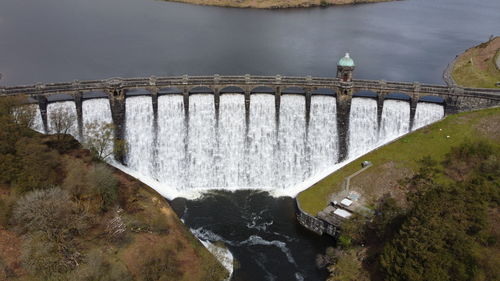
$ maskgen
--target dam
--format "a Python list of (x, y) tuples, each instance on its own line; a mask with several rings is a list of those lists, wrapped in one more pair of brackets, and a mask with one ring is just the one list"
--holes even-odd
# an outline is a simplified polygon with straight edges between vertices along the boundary
[(171, 199), (178, 197), (193, 198), (209, 189), (236, 190), (254, 189), (271, 191), (276, 194), (293, 196), (309, 179), (320, 178), (335, 165), (360, 156), (407, 133), (443, 118), (446, 114), (500, 105), (500, 94), (497, 90), (451, 87), (413, 83), (361, 80), (353, 80), (354, 63), (347, 53), (337, 64), (337, 78), (243, 76), (183, 77), (110, 79), (105, 80), (0, 88), (0, 94), (5, 96), (25, 94), (39, 113), (33, 127), (40, 132), (55, 133), (51, 126), (51, 113), (63, 109), (78, 118), (68, 132), (83, 142), (87, 135), (85, 127), (92, 122), (114, 123), (115, 139), (125, 140), (127, 147), (125, 154), (111, 161), (153, 186), (164, 196)]
[[(282, 189), (299, 184), (308, 178), (314, 176), (339, 162), (339, 149), (336, 100), (334, 96), (312, 95), (310, 121), (306, 122), (305, 96), (294, 94), (282, 94), (280, 111), (276, 113), (273, 94), (251, 94), (248, 117), (245, 112), (244, 96), (240, 94), (224, 94), (220, 96), (220, 112), (216, 114), (213, 95), (207, 94), (190, 95), (189, 100), (189, 113), (185, 112), (183, 95), (163, 95), (158, 97), (158, 118), (154, 118), (151, 96), (130, 96), (125, 101), (124, 137), (129, 147), (123, 162), (128, 168), (180, 192), (201, 189)], [(355, 97), (352, 101), (349, 119), (348, 158), (356, 157), (410, 131), (410, 107), (408, 102), (395, 100), (385, 100), (380, 127), (377, 122), (377, 102), (373, 98)], [(109, 100), (104, 98), (87, 99), (82, 102), (82, 136), (78, 135), (79, 130), (77, 123), (69, 130), (79, 140), (86, 137), (85, 125), (95, 121), (106, 123), (113, 123)], [(441, 104), (422, 102), (417, 104), (413, 129), (432, 123), (444, 117), (444, 106)], [(61, 108), (76, 114), (76, 107), (73, 101), (50, 102), (47, 107), (48, 132), (53, 132), (50, 126), (50, 113)], [(44, 132), (40, 113), (34, 126), (38, 131)]]

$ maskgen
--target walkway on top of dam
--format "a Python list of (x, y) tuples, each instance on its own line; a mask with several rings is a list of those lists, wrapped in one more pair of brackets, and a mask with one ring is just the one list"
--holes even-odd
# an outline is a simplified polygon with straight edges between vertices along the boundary
[(63, 83), (56, 83), (38, 84), (22, 86), (0, 87), (0, 96), (5, 96), (22, 94), (33, 95), (46, 95), (60, 93), (103, 91), (140, 88), (151, 89), (165, 87), (176, 87), (183, 90), (186, 88), (190, 90), (199, 87), (207, 87), (211, 89), (225, 87), (240, 88), (240, 92), (252, 90), (251, 86), (257, 86), (297, 88), (310, 88), (314, 90), (323, 87), (327, 88), (348, 87), (359, 89), (365, 89), (408, 92), (416, 92), (434, 94), (448, 94), (453, 91), (461, 95), (480, 94), (486, 94), (500, 97), (500, 90), (496, 89), (460, 87), (450, 87), (443, 85), (437, 85), (403, 82), (397, 82), (378, 80), (367, 80), (355, 79), (350, 82), (343, 82), (337, 78), (315, 77), (307, 76), (303, 77), (271, 76), (253, 76), (249, 75), (239, 76), (222, 76), (218, 75), (208, 76), (186, 76), (162, 77), (130, 78), (113, 78), (100, 80), (78, 81)]

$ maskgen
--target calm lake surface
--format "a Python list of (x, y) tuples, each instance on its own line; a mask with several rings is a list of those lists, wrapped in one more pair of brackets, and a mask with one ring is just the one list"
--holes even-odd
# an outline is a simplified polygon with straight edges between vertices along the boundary
[[(0, 0), (0, 71), (3, 75), (0, 85), (13, 85), (40, 82), (55, 82), (116, 77), (133, 77), (179, 75), (243, 74), (335, 76), (337, 61), (347, 50), (357, 63), (356, 78), (414, 81), (442, 84), (441, 74), (445, 67), (457, 54), (474, 45), (484, 41), (500, 31), (500, 0), (407, 0), (395, 2), (339, 7), (283, 10), (246, 10), (197, 6), (148, 0)], [(315, 256), (334, 243), (332, 238), (316, 236), (299, 227), (294, 219), (294, 204), (291, 198), (273, 198), (262, 192), (240, 191), (235, 193), (217, 192), (195, 201), (176, 199), (172, 204), (177, 213), (198, 236), (213, 241), (224, 241), (240, 264), (232, 280), (324, 280), (327, 272), (316, 270), (314, 263)]]
[(359, 78), (414, 81), (442, 84), (441, 74), (446, 65), (459, 53), (499, 32), (500, 28), (500, 0), (407, 0), (394, 2), (340, 7), (282, 10), (247, 10), (199, 6), (150, 0), (1, 0), (0, 5), (0, 72), (5, 77), (0, 81), (0, 85), (13, 85), (40, 82), (52, 82), (119, 77), (135, 77), (191, 74), (268, 74), (330, 76), (335, 75), (337, 61), (346, 51), (350, 51), (357, 65), (355, 76)]

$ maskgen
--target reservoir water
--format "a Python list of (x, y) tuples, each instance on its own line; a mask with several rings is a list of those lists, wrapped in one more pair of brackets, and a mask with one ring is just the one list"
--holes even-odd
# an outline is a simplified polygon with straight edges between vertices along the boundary
[(333, 76), (336, 62), (348, 50), (357, 64), (356, 78), (416, 81), (442, 84), (441, 74), (445, 67), (457, 54), (474, 45), (487, 40), (491, 34), (498, 35), (500, 0), (407, 0), (383, 3), (323, 8), (279, 10), (247, 10), (199, 6), (151, 0), (26, 0), (22, 1), (2, 0), (0, 6), (0, 71), (3, 75), (0, 85), (13, 85), (40, 82), (51, 82), (120, 77), (135, 77), (177, 75), (248, 74)]
[[(499, 0), (408, 0), (385, 3), (339, 7), (283, 10), (246, 10), (198, 6), (149, 0), (74, 0), (16, 1), (0, 1), (0, 61), (1, 85), (157, 75), (204, 74), (268, 74), (334, 76), (336, 61), (349, 50), (357, 65), (356, 78), (414, 81), (442, 84), (441, 73), (455, 55), (498, 32), (500, 4)], [(337, 132), (331, 117), (336, 111), (335, 103), (325, 97), (313, 101), (309, 131), (304, 128), (305, 118), (298, 112), (304, 101), (297, 95), (283, 100), (284, 126), (276, 127), (273, 96), (259, 95), (251, 104), (248, 129), (246, 133), (241, 96), (228, 96), (221, 99), (221, 112), (217, 124), (210, 98), (200, 95), (191, 103), (189, 124), (184, 124), (182, 99), (178, 97), (162, 97), (158, 102), (159, 124), (153, 124), (150, 98), (136, 97), (127, 102), (126, 135), (132, 145), (126, 162), (136, 171), (176, 186), (206, 187), (210, 185), (247, 186), (255, 187), (287, 185), (302, 180), (313, 172), (333, 165), (338, 149), (335, 139)], [(326, 273), (315, 268), (314, 257), (335, 241), (327, 237), (318, 237), (299, 227), (295, 220), (293, 200), (289, 197), (275, 198), (264, 192), (240, 190), (236, 192), (218, 191), (197, 200), (176, 199), (171, 202), (178, 215), (200, 239), (225, 242), (239, 263), (232, 280), (323, 280)], [(371, 100), (355, 99), (351, 113), (350, 156), (362, 154), (380, 143), (410, 130), (406, 105), (391, 101), (382, 116), (382, 134), (374, 119), (376, 107)], [(414, 129), (442, 118), (442, 108), (427, 105), (418, 107)], [(99, 107), (101, 114), (89, 116), (87, 120), (110, 120), (109, 107), (101, 101), (84, 101), (84, 111)], [(58, 108), (75, 109), (70, 103), (50, 104), (47, 111)], [(276, 164), (285, 163), (278, 171)]]

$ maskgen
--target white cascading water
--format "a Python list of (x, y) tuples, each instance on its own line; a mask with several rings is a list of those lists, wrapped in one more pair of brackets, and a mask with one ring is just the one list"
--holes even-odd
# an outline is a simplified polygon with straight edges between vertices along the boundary
[(96, 122), (100, 124), (107, 124), (112, 123), (112, 119), (109, 100), (104, 98), (100, 99), (96, 99), (84, 100), (82, 106), (83, 130), (82, 128), (84, 139), (86, 135), (86, 127), (90, 124)]
[(378, 141), (380, 145), (388, 142), (401, 136), (409, 132), (410, 118), (410, 106), (409, 102), (405, 101), (395, 100), (385, 100), (382, 112), (381, 123), (379, 131), (379, 137)]
[(77, 121), (76, 106), (73, 101), (62, 101), (64, 102), (50, 103), (47, 106), (47, 111), (48, 133), (54, 134), (55, 132), (53, 128), (53, 123), (54, 121), (52, 117), (53, 112), (66, 112), (73, 116), (74, 120), (73, 124), (67, 132), (77, 139), (79, 138), (78, 133), (78, 126)]
[(152, 105), (152, 101), (151, 97), (140, 96), (138, 97), (131, 97), (126, 99), (125, 122), (125, 137), (128, 149), (125, 161), (128, 167), (146, 176), (150, 177), (154, 176), (153, 155), (154, 150), (153, 147), (154, 134), (153, 125), (153, 118), (154, 120)]
[(306, 132), (305, 97), (301, 95), (283, 95), (281, 99), (280, 112), (280, 119), (278, 137), (278, 158), (275, 168), (278, 175), (276, 185), (282, 188), (294, 185), (302, 181), (310, 175), (308, 170), (306, 158)]
[(377, 106), (377, 101), (370, 98), (352, 98), (349, 120), (348, 149), (348, 158), (355, 158), (371, 150), (377, 145), (378, 137)]
[(215, 161), (214, 156), (217, 150), (216, 143), (216, 132), (215, 128), (216, 122), (215, 114), (214, 95), (197, 94), (189, 97), (189, 105), (188, 142), (187, 146), (188, 148), (187, 156), (188, 186), (192, 188), (207, 188), (214, 187), (215, 181)]
[[(84, 142), (88, 135), (87, 129), (90, 124), (98, 124), (98, 126), (109, 124), (113, 123), (111, 113), (110, 104), (108, 99), (101, 98), (97, 99), (84, 100), (82, 104), (82, 112), (83, 126), (82, 131)], [(109, 142), (103, 153), (104, 153), (103, 157), (112, 154), (113, 144)]]
[(417, 104), (412, 131), (422, 127), (440, 120), (444, 117), (444, 107), (439, 104), (421, 102)]
[(186, 186), (186, 136), (186, 129), (183, 95), (167, 95), (158, 97), (158, 111), (157, 152), (155, 159), (155, 168), (153, 172), (154, 178), (160, 182), (167, 183), (171, 186), (178, 187)]
[[(128, 146), (125, 169), (154, 187), (162, 194), (170, 198), (181, 196), (191, 198), (198, 195), (199, 191), (212, 188), (237, 189), (249, 188), (271, 189), (282, 196), (301, 189), (296, 187), (333, 170), (336, 165), (338, 150), (338, 136), (336, 118), (336, 101), (334, 97), (312, 96), (309, 127), (306, 135), (305, 97), (297, 95), (282, 95), (279, 116), (280, 122), (278, 131), (276, 120), (275, 97), (269, 94), (251, 94), (248, 127), (245, 118), (244, 96), (240, 94), (225, 94), (220, 97), (219, 117), (217, 121), (213, 95), (198, 94), (189, 96), (189, 112), (186, 120), (183, 96), (179, 95), (160, 96), (158, 100), (158, 119), (155, 127), (151, 97), (131, 97), (126, 99), (125, 136)], [(353, 98), (350, 111), (349, 158), (353, 158), (409, 132), (409, 102), (392, 100), (385, 100), (379, 131), (377, 125), (377, 108), (375, 100), (364, 98)], [(94, 121), (112, 122), (108, 99), (84, 100), (82, 111), (84, 124)], [(442, 105), (418, 103), (414, 128), (429, 124), (442, 118), (444, 114)], [(48, 117), (53, 110), (62, 108), (76, 115), (76, 109), (73, 101), (48, 104)], [(37, 128), (43, 128), (40, 116), (35, 123)], [(76, 125), (70, 130), (75, 136), (78, 131)]]
[(310, 175), (312, 175), (334, 165), (338, 159), (338, 144), (337, 119), (336, 98), (329, 96), (312, 96), (311, 102), (309, 128), (307, 137)]
[(35, 108), (34, 109), (35, 114), (32, 126), (32, 129), (41, 133), (44, 133), (44, 128), (42, 119), (41, 112), (38, 105), (29, 105)]
[(266, 94), (256, 94), (250, 96), (250, 115), (249, 120), (247, 152), (245, 158), (245, 179), (248, 183), (247, 187), (253, 187), (258, 188), (275, 186), (276, 182), (276, 135), (276, 116), (275, 99), (274, 95)]
[(246, 170), (245, 163), (245, 134), (246, 130), (245, 115), (245, 106), (244, 95), (240, 94), (224, 94), (220, 96), (219, 117), (216, 141), (217, 150), (215, 158), (215, 173), (216, 181), (214, 186), (219, 187), (228, 187), (232, 188), (250, 186), (245, 175)]

